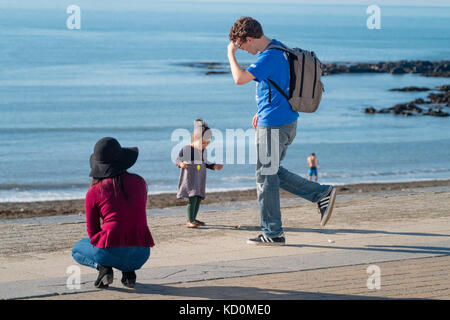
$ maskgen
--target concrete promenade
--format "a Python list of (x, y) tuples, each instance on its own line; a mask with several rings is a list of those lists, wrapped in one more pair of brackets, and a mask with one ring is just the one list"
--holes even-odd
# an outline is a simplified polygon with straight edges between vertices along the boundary
[(246, 239), (259, 234), (259, 215), (255, 202), (227, 203), (202, 206), (200, 216), (208, 225), (194, 230), (184, 228), (184, 208), (167, 208), (149, 212), (149, 225), (157, 245), (153, 249), (149, 260), (138, 273), (138, 283), (135, 289), (124, 288), (120, 282), (121, 273), (116, 269), (114, 283), (106, 290), (96, 289), (93, 284), (98, 272), (80, 265), (80, 288), (70, 288), (67, 284), (74, 284), (70, 267), (78, 267), (71, 256), (71, 248), (76, 241), (86, 236), (83, 216), (70, 216), (0, 221), (0, 299), (140, 299), (196, 299), (270, 300), (275, 299), (450, 299), (450, 187), (408, 189), (386, 192), (353, 194), (338, 196), (335, 211), (328, 225), (322, 229), (315, 205), (299, 199), (283, 199), (283, 223), (288, 243), (282, 247), (255, 247), (246, 244)]

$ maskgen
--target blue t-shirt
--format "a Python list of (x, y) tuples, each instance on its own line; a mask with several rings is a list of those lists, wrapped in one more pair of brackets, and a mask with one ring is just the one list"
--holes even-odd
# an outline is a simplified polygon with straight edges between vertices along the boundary
[[(298, 113), (292, 110), (290, 105), (285, 97), (267, 80), (268, 78), (273, 81), (288, 94), (290, 82), (289, 69), (289, 63), (286, 55), (283, 51), (275, 49), (270, 49), (259, 53), (258, 59), (246, 69), (255, 77), (256, 85), (256, 98), (258, 109), (258, 126), (279, 126), (294, 122), (298, 117)], [(281, 45), (277, 40), (271, 40), (273, 44)], [(271, 94), (271, 101), (269, 104), (269, 85)]]

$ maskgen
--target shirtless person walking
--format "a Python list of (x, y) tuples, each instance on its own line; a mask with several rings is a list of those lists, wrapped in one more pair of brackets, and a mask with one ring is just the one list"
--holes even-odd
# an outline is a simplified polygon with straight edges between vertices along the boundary
[(318, 176), (317, 169), (321, 168), (320, 167), (317, 157), (316, 158), (315, 153), (312, 153), (307, 159), (307, 163), (309, 168), (308, 175), (308, 180), (311, 181), (313, 174), (315, 177), (315, 182), (319, 181), (318, 180)]

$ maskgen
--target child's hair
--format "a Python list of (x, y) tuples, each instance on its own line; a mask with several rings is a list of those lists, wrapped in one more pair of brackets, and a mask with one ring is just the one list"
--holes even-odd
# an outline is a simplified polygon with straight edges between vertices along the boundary
[(196, 119), (194, 122), (194, 139), (197, 140), (201, 140), (201, 139), (205, 140), (209, 140), (212, 138), (212, 134), (210, 128), (209, 128), (207, 123), (201, 119)]

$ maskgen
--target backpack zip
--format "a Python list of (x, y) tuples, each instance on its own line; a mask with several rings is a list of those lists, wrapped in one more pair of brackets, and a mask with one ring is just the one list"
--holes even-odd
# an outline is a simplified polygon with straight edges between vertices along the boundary
[(315, 72), (313, 85), (312, 98), (314, 99), (315, 92), (315, 88), (317, 79), (317, 60), (314, 56), (314, 68)]
[(302, 63), (302, 67), (301, 84), (299, 96), (302, 97), (303, 85), (304, 77), (304, 73), (305, 57), (305, 53), (303, 53)]

